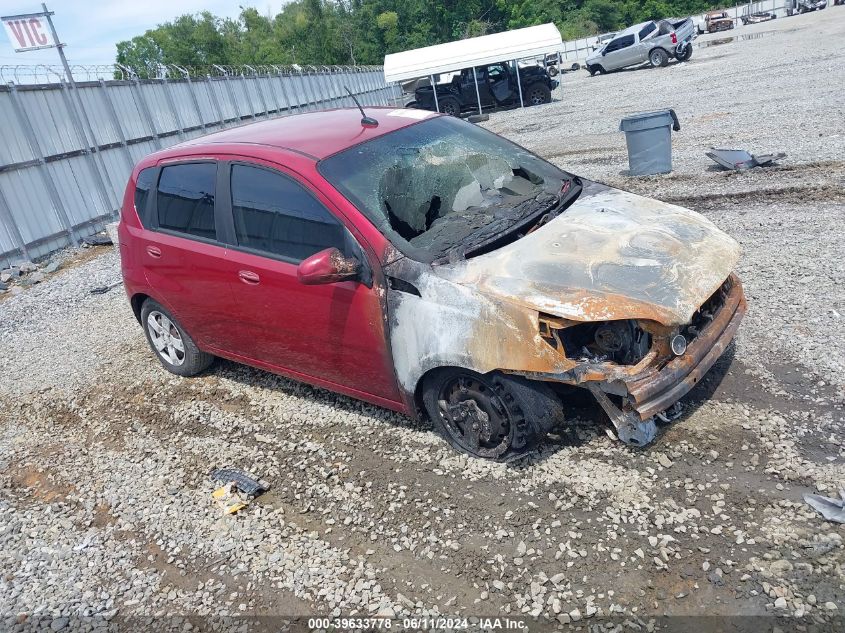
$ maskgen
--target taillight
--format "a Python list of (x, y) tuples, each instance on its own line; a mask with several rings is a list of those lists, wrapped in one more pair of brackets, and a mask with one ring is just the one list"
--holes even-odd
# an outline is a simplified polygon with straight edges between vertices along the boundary
[(677, 44), (677, 36), (675, 32), (674, 32), (672, 33), (671, 34), (671, 40), (672, 44)]

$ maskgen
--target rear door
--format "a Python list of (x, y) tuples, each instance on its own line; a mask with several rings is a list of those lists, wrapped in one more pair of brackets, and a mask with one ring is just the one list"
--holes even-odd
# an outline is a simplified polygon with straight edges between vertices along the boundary
[(251, 160), (226, 164), (225, 203), (227, 207), (227, 220), (231, 222), (231, 246), (227, 255), (227, 277), (233, 299), (230, 322), (232, 330), (228, 352), (244, 359), (303, 378), (312, 378), (394, 401), (399, 399), (398, 388), (386, 338), (383, 309), (377, 286), (356, 281), (347, 281), (322, 285), (304, 285), (298, 281), (297, 266), (302, 260), (326, 248), (334, 247), (364, 263), (370, 271), (379, 264), (365, 250), (330, 207), (328, 201), (296, 174), (269, 163), (257, 163)]
[(204, 348), (216, 343), (228, 328), (229, 291), (223, 271), (227, 246), (219, 240), (217, 215), (219, 211), (216, 194), (217, 162), (212, 160), (170, 162), (159, 167), (154, 178), (156, 184), (147, 201), (145, 229), (140, 236), (141, 248), (140, 255), (144, 274), (155, 295), (176, 318), (199, 345)]

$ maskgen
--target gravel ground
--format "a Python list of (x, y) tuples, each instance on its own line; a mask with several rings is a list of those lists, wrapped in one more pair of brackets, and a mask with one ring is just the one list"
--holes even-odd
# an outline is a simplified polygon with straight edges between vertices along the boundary
[[(597, 423), (604, 417), (587, 399), (573, 403), (567, 422), (577, 429), (575, 442), (551, 436), (536, 456), (503, 466), (457, 455), (426, 427), (391, 412), (224, 361), (197, 379), (180, 379), (164, 372), (150, 351), (120, 289), (98, 296), (87, 291), (119, 279), (119, 261), (110, 250), (69, 263), (42, 283), (0, 301), (0, 614), (3, 630), (92, 626), (127, 621), (131, 628), (243, 628), (248, 622), (280, 631), (283, 616), (519, 616), (531, 630), (549, 630), (564, 623), (602, 625), (597, 630), (842, 630), (845, 605), (845, 526), (825, 522), (800, 500), (804, 491), (833, 495), (845, 482), (845, 334), (845, 269), (843, 265), (843, 110), (845, 9), (835, 8), (739, 30), (730, 36), (774, 31), (769, 35), (704, 47), (704, 36), (689, 64), (588, 78), (584, 73), (564, 75), (567, 100), (526, 112), (497, 113), (488, 125), (578, 174), (698, 209), (743, 243), (740, 271), (751, 305), (737, 342), (685, 401), (684, 413), (648, 449), (635, 451), (610, 440)], [(684, 129), (674, 136), (675, 171), (669, 176), (629, 179), (618, 119), (626, 113), (675, 106)], [(255, 471), (273, 487), (237, 515), (224, 517), (211, 499), (210, 469), (229, 464)], [(782, 166), (739, 174), (716, 172), (702, 153), (713, 144), (789, 153)]]

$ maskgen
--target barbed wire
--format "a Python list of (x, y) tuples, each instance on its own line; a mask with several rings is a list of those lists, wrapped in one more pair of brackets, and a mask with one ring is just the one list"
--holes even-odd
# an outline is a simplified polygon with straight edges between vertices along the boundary
[[(282, 75), (345, 73), (357, 73), (383, 70), (381, 66), (297, 65), (278, 65), (260, 64), (189, 66), (170, 64), (162, 64), (145, 67), (132, 67), (116, 63), (86, 65), (76, 64), (70, 65), (71, 72), (75, 81), (80, 82), (107, 80), (168, 80), (203, 79), (209, 77), (252, 77)], [(0, 82), (22, 84), (59, 83), (66, 80), (66, 74), (61, 66), (42, 64), (19, 64), (17, 65), (0, 65)]]

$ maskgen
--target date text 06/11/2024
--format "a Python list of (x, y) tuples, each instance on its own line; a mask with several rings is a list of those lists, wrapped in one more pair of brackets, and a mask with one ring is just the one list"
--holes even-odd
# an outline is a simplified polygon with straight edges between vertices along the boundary
[(436, 617), (405, 618), (395, 621), (390, 618), (376, 617), (360, 617), (308, 618), (308, 626), (309, 630), (334, 630), (338, 631), (368, 629), (376, 630), (380, 629), (389, 630), (395, 628), (399, 630), (467, 630), (471, 627), (476, 630), (526, 630), (526, 624), (524, 620), (513, 618), (490, 617), (472, 618), (456, 618), (440, 616)]

